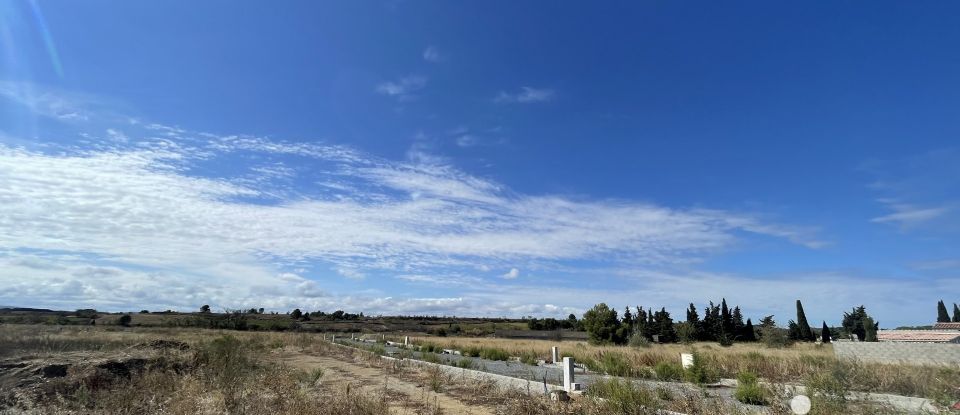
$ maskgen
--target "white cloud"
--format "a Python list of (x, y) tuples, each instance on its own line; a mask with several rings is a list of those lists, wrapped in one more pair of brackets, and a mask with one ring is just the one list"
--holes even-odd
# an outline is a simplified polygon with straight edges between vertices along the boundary
[(515, 268), (511, 268), (508, 272), (502, 275), (501, 277), (505, 279), (515, 279), (519, 277), (520, 273), (519, 269)]
[(523, 86), (520, 91), (513, 93), (509, 93), (505, 91), (501, 91), (494, 99), (495, 102), (504, 103), (530, 103), (547, 102), (553, 100), (555, 97), (555, 92), (551, 89), (540, 89)]
[(414, 93), (424, 88), (427, 83), (427, 78), (421, 76), (411, 75), (400, 79), (397, 81), (389, 81), (378, 84), (375, 90), (381, 94), (395, 97), (401, 101), (413, 99), (415, 97)]
[(422, 56), (425, 61), (433, 63), (437, 63), (441, 62), (445, 60), (445, 56), (443, 56), (438, 48), (434, 46), (428, 46), (423, 52)]
[(949, 213), (951, 209), (948, 207), (920, 207), (902, 203), (888, 202), (886, 206), (895, 212), (893, 213), (874, 218), (870, 221), (878, 223), (893, 223), (905, 228), (911, 228), (941, 217)]

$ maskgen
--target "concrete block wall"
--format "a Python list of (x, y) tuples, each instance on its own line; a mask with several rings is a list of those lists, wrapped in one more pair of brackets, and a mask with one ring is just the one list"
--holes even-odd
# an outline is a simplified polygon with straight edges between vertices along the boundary
[(920, 343), (892, 342), (834, 342), (833, 347), (836, 357), (843, 359), (854, 359), (864, 362), (889, 363), (902, 363), (936, 365), (960, 367), (960, 344)]

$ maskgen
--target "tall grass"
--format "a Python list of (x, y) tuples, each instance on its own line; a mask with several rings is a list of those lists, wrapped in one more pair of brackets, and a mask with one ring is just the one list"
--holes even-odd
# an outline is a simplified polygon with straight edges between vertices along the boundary
[(532, 352), (541, 355), (549, 355), (551, 346), (560, 346), (561, 355), (572, 357), (593, 371), (621, 376), (650, 377), (659, 364), (674, 364), (679, 362), (679, 354), (696, 351), (709, 373), (705, 379), (732, 378), (743, 372), (756, 373), (762, 380), (776, 383), (803, 384), (812, 376), (837, 369), (842, 370), (850, 380), (850, 389), (855, 391), (887, 393), (931, 398), (941, 401), (960, 399), (960, 369), (956, 368), (899, 364), (860, 363), (838, 360), (833, 353), (832, 346), (803, 343), (783, 348), (769, 348), (757, 343), (737, 343), (730, 347), (720, 347), (714, 343), (678, 344), (656, 344), (646, 348), (622, 346), (605, 346), (591, 345), (585, 342), (486, 338), (453, 338), (420, 337), (412, 339), (417, 342), (434, 342), (436, 347), (447, 348), (456, 345), (466, 352), (487, 349), (499, 349), (512, 356), (521, 356)]

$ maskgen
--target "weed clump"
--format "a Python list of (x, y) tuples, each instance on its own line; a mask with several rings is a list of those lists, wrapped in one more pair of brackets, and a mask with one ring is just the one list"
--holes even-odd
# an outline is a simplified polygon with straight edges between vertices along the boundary
[(768, 399), (766, 391), (759, 385), (757, 375), (751, 372), (743, 372), (738, 375), (738, 385), (733, 397), (742, 403), (754, 405), (768, 405)]

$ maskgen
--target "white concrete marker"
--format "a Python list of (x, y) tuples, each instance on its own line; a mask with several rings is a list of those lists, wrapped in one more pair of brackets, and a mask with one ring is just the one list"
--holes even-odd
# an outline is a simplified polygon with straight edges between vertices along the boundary
[(808, 413), (811, 409), (811, 401), (807, 396), (803, 395), (797, 395), (792, 399), (790, 403), (791, 409), (794, 414), (800, 415), (804, 415)]
[(551, 354), (552, 358), (551, 362), (555, 364), (559, 362), (560, 358), (559, 351), (559, 347), (555, 346), (554, 345), (551, 349)]
[(688, 369), (694, 365), (694, 361), (693, 354), (682, 353), (680, 354), (682, 367), (685, 369)]
[(575, 359), (571, 357), (564, 357), (562, 361), (563, 361), (563, 380), (564, 390), (568, 392), (568, 393), (573, 391), (574, 377), (574, 371)]
[(409, 336), (405, 336), (404, 338), (404, 342), (403, 342), (405, 346), (408, 345), (409, 345)]

